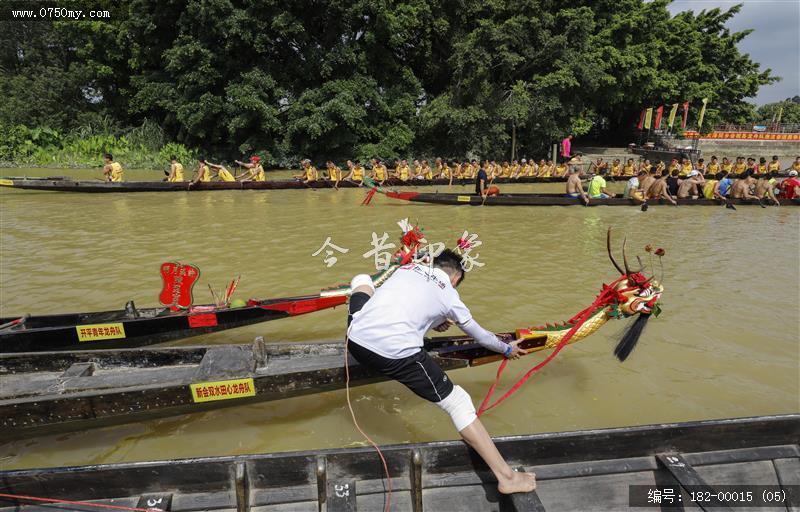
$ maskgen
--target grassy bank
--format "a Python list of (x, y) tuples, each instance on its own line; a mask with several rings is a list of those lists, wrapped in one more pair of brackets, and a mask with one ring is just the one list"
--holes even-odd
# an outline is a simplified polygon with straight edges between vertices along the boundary
[(84, 126), (68, 132), (62, 132), (46, 127), (29, 128), (22, 125), (13, 126), (0, 124), (0, 167), (85, 168), (93, 168), (101, 166), (103, 153), (109, 152), (127, 168), (162, 169), (168, 166), (170, 156), (177, 156), (185, 165), (195, 162), (197, 153), (180, 144), (165, 141), (163, 132), (159, 126), (152, 122), (146, 120), (141, 126), (124, 129), (115, 129), (109, 126)]

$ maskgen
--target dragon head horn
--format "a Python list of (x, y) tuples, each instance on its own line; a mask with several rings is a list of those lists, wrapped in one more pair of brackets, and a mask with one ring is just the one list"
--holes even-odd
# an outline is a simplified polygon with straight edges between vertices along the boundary
[(607, 231), (607, 249), (609, 257), (614, 267), (618, 270), (620, 274), (624, 275), (626, 274), (616, 261), (614, 258), (611, 247), (611, 227), (609, 227)]

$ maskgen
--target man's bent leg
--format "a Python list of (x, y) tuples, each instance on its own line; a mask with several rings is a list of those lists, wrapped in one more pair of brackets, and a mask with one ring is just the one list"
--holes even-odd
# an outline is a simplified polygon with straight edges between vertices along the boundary
[(482, 457), (498, 480), (498, 491), (504, 494), (533, 491), (536, 487), (535, 474), (518, 473), (511, 469), (497, 449), (493, 441), (477, 416), (470, 395), (457, 384), (451, 393), (436, 404), (450, 415), (455, 427), (464, 440)]

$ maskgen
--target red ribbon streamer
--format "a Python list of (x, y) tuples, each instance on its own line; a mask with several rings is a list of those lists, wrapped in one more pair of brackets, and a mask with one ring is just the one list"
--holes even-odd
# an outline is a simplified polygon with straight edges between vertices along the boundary
[(617, 301), (618, 293), (613, 287), (629, 276), (621, 276), (619, 279), (604, 287), (602, 291), (591, 305), (574, 316), (570, 321), (575, 323), (562, 339), (550, 355), (523, 375), (508, 391), (493, 403), (489, 403), (494, 393), (509, 359), (504, 359), (498, 369), (494, 383), (490, 387), (477, 412), (479, 417), (485, 412), (497, 406), (519, 390), (524, 383), (536, 372), (553, 360), (597, 308)]

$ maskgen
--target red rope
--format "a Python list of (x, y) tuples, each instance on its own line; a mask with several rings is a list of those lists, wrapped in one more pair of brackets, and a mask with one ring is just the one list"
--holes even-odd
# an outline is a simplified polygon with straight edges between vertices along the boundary
[(83, 506), (119, 510), (139, 512), (151, 512), (154, 510), (159, 510), (161, 509), (142, 508), (138, 508), (96, 503), (87, 502), (35, 497), (31, 496), (20, 495), (0, 493), (0, 498), (10, 498), (16, 500), (23, 500), (56, 504), (66, 504)]
[(597, 308), (609, 304), (617, 297), (618, 293), (613, 287), (617, 284), (628, 277), (624, 275), (604, 288), (591, 305), (577, 314), (570, 321), (575, 323), (548, 357), (525, 373), (509, 390), (493, 403), (489, 404), (509, 360), (504, 358), (498, 369), (495, 380), (490, 387), (477, 412), (479, 417), (485, 412), (497, 406), (519, 390), (531, 376), (553, 360)]
[(388, 469), (388, 465), (382, 452), (376, 443), (362, 430), (357, 421), (351, 401), (349, 385), (350, 381), (348, 349), (349, 338), (345, 337), (344, 357), (345, 359), (346, 386), (346, 392), (347, 404), (354, 424), (356, 428), (361, 434), (373, 447), (377, 452), (382, 463), (387, 480), (387, 498), (385, 503), (384, 512), (389, 512), (391, 506), (392, 488), (392, 481)]

